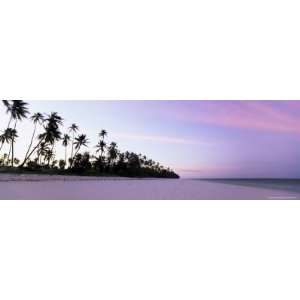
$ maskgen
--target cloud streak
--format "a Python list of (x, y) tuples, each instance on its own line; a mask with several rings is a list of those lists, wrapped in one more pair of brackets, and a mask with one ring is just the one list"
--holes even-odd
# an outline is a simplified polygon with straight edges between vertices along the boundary
[(173, 137), (166, 136), (152, 135), (137, 134), (125, 133), (119, 133), (114, 135), (115, 137), (119, 138), (135, 140), (141, 140), (158, 143), (176, 144), (189, 145), (197, 145), (208, 146), (212, 145), (212, 144), (208, 142), (204, 142), (197, 140), (193, 139), (189, 139)]
[(173, 167), (176, 171), (180, 173), (183, 177), (190, 178), (204, 178), (217, 177), (221, 177), (225, 175), (223, 174), (234, 174), (234, 172), (238, 171), (239, 167), (231, 165), (201, 165), (203, 166), (185, 167), (181, 166)]

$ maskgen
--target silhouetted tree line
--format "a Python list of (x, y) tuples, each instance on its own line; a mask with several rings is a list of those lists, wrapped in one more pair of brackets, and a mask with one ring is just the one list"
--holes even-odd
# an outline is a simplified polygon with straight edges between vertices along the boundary
[[(32, 134), (29, 143), (22, 161), (14, 156), (15, 144), (18, 138), (17, 125), (24, 119), (29, 117), (28, 103), (21, 100), (1, 100), (4, 106), (8, 115), (8, 124), (0, 136), (0, 168), (13, 168), (17, 166), (19, 170), (35, 171), (59, 174), (98, 175), (113, 175), (135, 177), (180, 178), (171, 168), (165, 168), (158, 163), (141, 154), (137, 154), (132, 152), (122, 152), (118, 149), (118, 145), (114, 142), (107, 143), (106, 139), (107, 135), (107, 131), (103, 129), (99, 134), (99, 143), (95, 146), (97, 151), (92, 155), (86, 151), (82, 152), (83, 148), (88, 146), (89, 141), (86, 135), (78, 133), (79, 127), (74, 123), (68, 128), (68, 132), (63, 134), (60, 129), (63, 124), (63, 119), (57, 112), (53, 112), (48, 115), (44, 115), (41, 113), (35, 113), (30, 116), (33, 126)], [(65, 148), (65, 155), (64, 159), (56, 160), (55, 149), (59, 144)], [(8, 144), (8, 153), (1, 154), (4, 145)], [(68, 148), (71, 147), (71, 153), (68, 158)], [(38, 130), (43, 131), (37, 135)]]

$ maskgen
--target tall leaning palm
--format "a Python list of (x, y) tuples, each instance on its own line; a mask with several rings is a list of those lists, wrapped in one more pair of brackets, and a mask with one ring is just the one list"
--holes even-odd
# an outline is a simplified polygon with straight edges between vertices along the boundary
[(64, 134), (63, 139), (62, 145), (65, 147), (65, 165), (67, 165), (67, 148), (69, 144), (70, 140), (70, 136), (68, 134)]
[(43, 114), (39, 113), (34, 113), (30, 118), (34, 124), (34, 128), (30, 143), (30, 144), (27, 151), (25, 155), (25, 161), (31, 149), (36, 132), (37, 128), (37, 125), (42, 125), (43, 121), (44, 123), (44, 118)]
[(53, 147), (55, 143), (61, 139), (61, 132), (59, 126), (62, 125), (63, 119), (55, 112), (53, 112), (45, 118), (44, 123), (44, 132), (38, 135), (38, 142), (33, 148), (27, 156), (19, 167), (23, 167), (25, 164), (29, 159), (34, 152), (39, 148), (42, 143), (44, 143)]
[(73, 158), (73, 153), (75, 138), (75, 134), (79, 129), (79, 128), (74, 122), (69, 128), (69, 132), (72, 133), (72, 141), (71, 156), (71, 161)]
[[(75, 158), (77, 154), (82, 146), (83, 146), (87, 147), (88, 141), (87, 136), (84, 134), (83, 134), (79, 135), (79, 136), (75, 138), (75, 142), (74, 143), (76, 152), (75, 152), (74, 156)], [(71, 166), (73, 165), (73, 161), (72, 160), (72, 164)]]
[[(21, 121), (22, 119), (26, 118), (29, 112), (27, 107), (28, 105), (27, 103), (21, 100), (2, 100), (2, 102), (6, 108), (6, 113), (9, 114), (9, 121), (6, 129), (10, 128), (10, 125), (13, 120), (15, 120), (14, 129), (16, 129), (17, 123), (17, 121)], [(13, 155), (13, 150), (12, 152), (12, 157)]]
[(54, 146), (57, 141), (61, 140), (61, 134), (62, 134), (59, 128), (59, 126), (63, 124), (63, 120), (56, 112), (52, 112), (45, 120), (46, 124), (45, 128), (45, 132), (39, 135), (39, 140), (48, 144), (52, 146), (52, 152), (54, 147)]
[[(9, 112), (11, 116), (11, 118), (10, 119), (15, 121), (14, 128), (16, 131), (17, 121), (21, 121), (22, 119), (27, 118), (27, 116), (29, 113), (27, 106), (29, 104), (21, 100), (12, 100), (13, 103), (9, 105)], [(17, 136), (13, 134), (12, 137), (11, 145), (12, 165), (13, 167), (14, 157), (14, 147), (15, 139)]]

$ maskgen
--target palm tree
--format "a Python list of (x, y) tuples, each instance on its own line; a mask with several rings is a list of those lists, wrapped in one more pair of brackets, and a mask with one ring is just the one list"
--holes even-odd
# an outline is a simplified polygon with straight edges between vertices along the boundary
[(102, 157), (106, 146), (106, 142), (105, 144), (104, 140), (107, 135), (107, 131), (104, 129), (102, 129), (98, 135), (101, 138), (99, 142), (96, 146), (96, 148), (99, 148), (96, 151), (97, 154), (100, 150), (100, 155), (99, 159), (102, 163)]
[(102, 137), (103, 142), (106, 135), (107, 137), (107, 131), (103, 129), (102, 129), (100, 133), (98, 134), (101, 139)]
[(14, 129), (10, 128), (6, 128), (8, 129), (5, 129), (4, 133), (0, 136), (2, 136), (1, 140), (2, 139), (4, 143), (9, 143), (11, 142), (12, 130)]
[(12, 129), (11, 132), (11, 148), (12, 158), (11, 165), (13, 168), (14, 164), (14, 147), (15, 139), (18, 137), (16, 129)]
[(2, 102), (6, 108), (9, 108), (10, 106), (9, 100), (2, 100)]
[[(3, 105), (6, 107), (6, 113), (10, 113), (11, 107), (11, 105), (9, 101), (7, 100), (2, 100)], [(0, 137), (0, 152), (2, 148), (5, 143), (6, 138), (5, 140), (4, 132)], [(11, 116), (10, 116), (8, 124), (6, 128), (6, 129), (9, 128), (12, 118)]]
[(70, 140), (70, 136), (68, 134), (64, 134), (63, 139), (62, 145), (65, 147), (65, 166), (67, 163), (67, 147), (69, 144)]
[(32, 154), (38, 149), (42, 142), (43, 143), (52, 145), (52, 149), (54, 146), (55, 142), (60, 140), (61, 138), (61, 133), (59, 127), (61, 124), (62, 126), (62, 121), (63, 119), (55, 112), (53, 112), (49, 115), (48, 115), (44, 122), (47, 125), (44, 125), (44, 133), (43, 133), (38, 136), (38, 140), (39, 140), (36, 146), (32, 149), (28, 155), (24, 160), (20, 166), (21, 167), (23, 167), (26, 162), (27, 161), (28, 161)]
[(21, 121), (24, 117), (25, 119), (29, 113), (28, 108), (27, 110), (28, 103), (25, 102), (21, 100), (12, 100), (13, 102), (9, 107), (9, 111), (11, 115), (12, 119)]
[(117, 158), (118, 154), (117, 144), (115, 142), (111, 142), (108, 149), (108, 159), (110, 164)]
[(46, 153), (51, 149), (45, 144), (47, 143), (42, 142), (40, 145), (38, 150), (37, 151), (37, 156), (38, 154), (37, 161), (39, 165), (41, 162), (41, 157), (45, 157)]
[[(2, 100), (2, 102), (6, 108), (6, 113), (10, 113), (11, 107), (10, 101), (8, 100)], [(9, 121), (7, 127), (7, 129), (10, 125), (12, 118), (11, 116), (9, 119)]]
[[(9, 113), (11, 109), (11, 105), (9, 100), (2, 100), (2, 102), (6, 109), (6, 113)], [(9, 121), (7, 127), (7, 129), (10, 125), (10, 123), (12, 119), (10, 116)]]
[(34, 124), (34, 128), (33, 133), (32, 135), (30, 144), (27, 151), (25, 155), (25, 160), (32, 146), (36, 131), (38, 123), (40, 126), (44, 122), (44, 118), (43, 114), (39, 113), (36, 113), (34, 114), (29, 118), (32, 120)]
[(16, 129), (9, 128), (8, 127), (2, 135), (1, 139), (3, 142), (3, 143), (7, 142), (6, 143), (10, 144), (10, 148), (8, 158), (7, 156), (7, 161), (9, 161), (10, 153), (12, 153), (12, 157), (11, 162), (13, 168), (14, 162), (14, 144), (15, 138), (17, 138), (18, 137)]
[[(16, 120), (15, 121), (14, 129), (16, 129), (17, 121), (21, 121), (24, 118), (26, 118), (29, 112), (27, 108), (28, 105), (29, 104), (21, 100), (11, 100), (12, 103), (11, 103), (7, 100), (2, 100), (2, 102), (5, 106), (7, 110), (6, 112), (10, 114), (10, 118), (8, 124), (7, 129), (9, 128), (12, 120)], [(13, 148), (11, 144), (12, 160), (13, 162), (14, 150), (14, 146)], [(15, 137), (13, 135), (13, 141), (12, 139), (11, 143), (14, 143), (14, 139)]]
[[(2, 149), (2, 146), (6, 143), (11, 145), (12, 139), (12, 130), (14, 129), (10, 128), (7, 128), (1, 136), (1, 140), (0, 138), (2, 144), (1, 147)], [(4, 159), (4, 163), (6, 159), (7, 158), (7, 161), (9, 161), (10, 152), (11, 150), (11, 146), (10, 149), (8, 157), (5, 157)]]
[(59, 129), (59, 126), (63, 124), (63, 120), (56, 112), (52, 112), (45, 120), (47, 123), (45, 130), (45, 135), (44, 133), (45, 141), (46, 143), (50, 143), (52, 145), (57, 141), (61, 139), (61, 133)]
[(72, 132), (72, 141), (71, 156), (71, 161), (73, 158), (73, 150), (74, 146), (75, 134), (79, 129), (79, 128), (74, 122), (69, 128), (69, 132)]
[(102, 140), (100, 140), (98, 144), (96, 146), (97, 150), (96, 151), (97, 154), (100, 150), (100, 161), (102, 161), (102, 157), (106, 146), (106, 143)]
[(0, 137), (0, 152), (5, 142), (5, 139), (4, 134), (1, 134)]
[(55, 157), (54, 152), (50, 149), (49, 148), (46, 152), (44, 157), (47, 162), (47, 166), (49, 167), (50, 163), (51, 160)]
[(84, 134), (83, 134), (79, 135), (79, 136), (75, 138), (75, 142), (74, 143), (76, 152), (75, 153), (74, 157), (76, 156), (82, 146), (88, 147), (87, 146), (88, 140), (86, 135)]
[[(10, 121), (13, 119), (14, 120), (15, 120), (14, 130), (16, 130), (17, 121), (21, 121), (24, 117), (25, 119), (29, 113), (28, 108), (27, 110), (28, 103), (25, 102), (21, 100), (13, 100), (13, 103), (8, 106), (8, 109), (11, 116)], [(17, 136), (16, 137), (13, 133), (12, 138), (11, 145), (12, 161), (12, 165), (13, 167), (14, 159), (14, 141)]]
[(51, 113), (46, 119), (47, 124), (45, 128), (45, 132), (39, 135), (39, 137), (40, 141), (44, 141), (45, 143), (51, 145), (52, 147), (51, 149), (53, 153), (53, 150), (56, 142), (60, 140), (61, 140), (61, 134), (62, 134), (59, 128), (59, 125), (62, 125), (62, 121), (63, 119), (55, 112), (56, 113)]
[(49, 116), (48, 114), (47, 117), (45, 120), (47, 124), (48, 127), (51, 127), (58, 128), (60, 124), (61, 126), (63, 123), (63, 118), (59, 116), (57, 112), (51, 112)]

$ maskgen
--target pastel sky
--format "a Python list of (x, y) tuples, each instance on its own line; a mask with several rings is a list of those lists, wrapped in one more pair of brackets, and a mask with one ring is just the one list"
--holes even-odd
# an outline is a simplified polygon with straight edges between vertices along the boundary
[[(183, 177), (248, 177), (271, 177), (300, 178), (300, 101), (191, 101), (184, 100), (180, 101), (29, 101), (30, 113), (39, 112), (48, 113), (52, 111), (58, 112), (64, 119), (64, 133), (73, 121), (80, 126), (80, 133), (86, 133), (90, 139), (89, 151), (94, 152), (97, 141), (97, 133), (103, 128), (108, 131), (108, 141), (116, 141), (120, 149), (144, 154), (166, 166), (170, 166)], [(16, 157), (22, 158), (31, 137), (33, 126), (28, 119), (17, 125), (19, 136), (16, 145)], [(2, 104), (0, 110), (0, 128), (4, 129), (7, 125), (8, 119)], [(64, 158), (64, 148), (60, 144), (56, 149), (57, 158)]]

